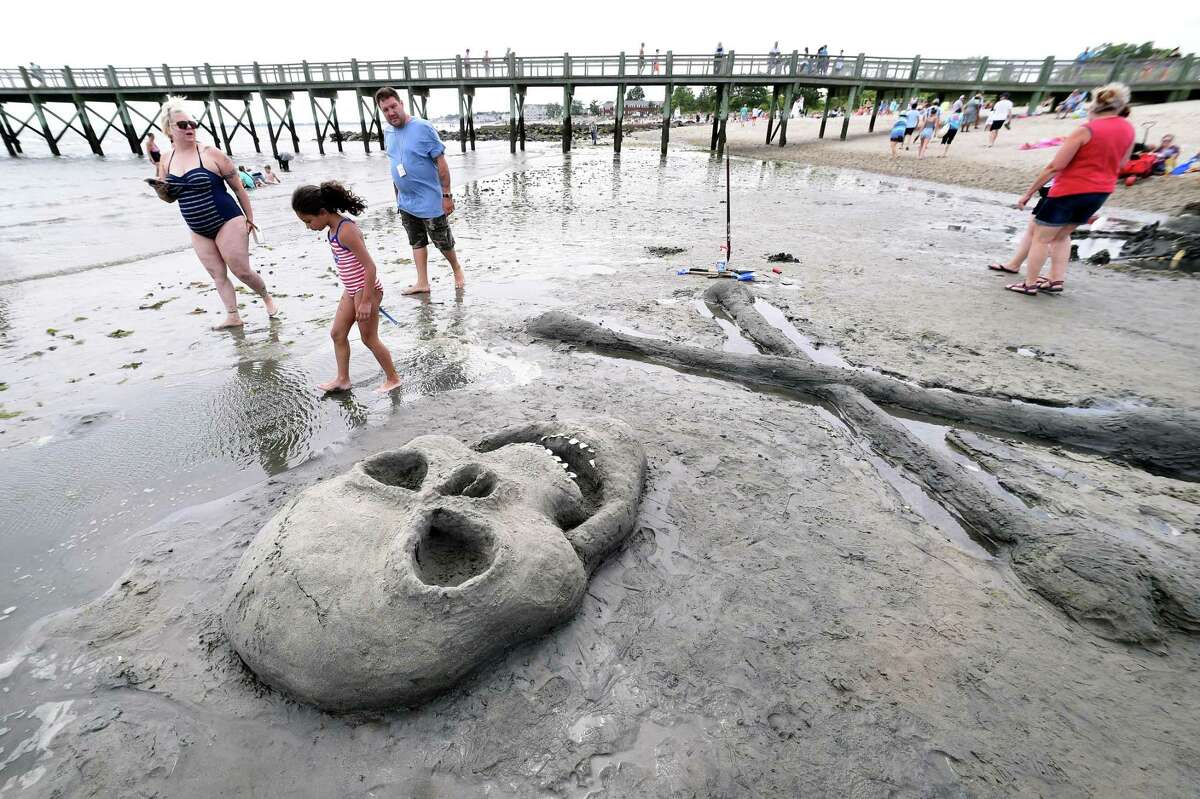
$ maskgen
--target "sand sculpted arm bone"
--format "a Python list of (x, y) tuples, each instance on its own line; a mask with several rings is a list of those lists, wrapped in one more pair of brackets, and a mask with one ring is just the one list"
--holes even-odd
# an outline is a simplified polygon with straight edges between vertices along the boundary
[(619, 333), (563, 312), (549, 311), (530, 321), (529, 329), (535, 336), (581, 344), (612, 354), (642, 356), (678, 368), (701, 371), (753, 387), (783, 388), (815, 396), (821, 388), (835, 384), (853, 386), (876, 402), (956, 422), (964, 422), (1003, 434), (1015, 434), (1089, 450), (1170, 476), (1193, 480), (1200, 480), (1200, 412), (1163, 409), (1091, 410), (1058, 408), (927, 388), (875, 373), (816, 364), (793, 357), (736, 354)]
[[(1029, 587), (1069, 616), (1105, 638), (1136, 643), (1160, 641), (1168, 630), (1200, 633), (1200, 608), (1195, 597), (1200, 587), (1200, 563), (1193, 552), (1166, 559), (1151, 547), (1134, 550), (1117, 542), (1111, 532), (1092, 530), (1073, 520), (1044, 520), (1016, 500), (1006, 501), (988, 491), (982, 483), (941, 453), (930, 449), (897, 420), (882, 410), (860, 386), (834, 379), (858, 373), (815, 365), (753, 307), (753, 296), (744, 286), (719, 282), (706, 293), (706, 299), (722, 306), (761, 348), (785, 356), (758, 363), (759, 370), (751, 380), (738, 375), (737, 363), (756, 356), (728, 356), (712, 360), (693, 359), (693, 353), (711, 354), (704, 350), (618, 334), (563, 314), (544, 314), (529, 325), (534, 332), (624, 354), (629, 351), (687, 369), (701, 369), (751, 385), (792, 388), (826, 401), (885, 458), (917, 478), (938, 499), (955, 510), (975, 535), (989, 545), (1004, 544), (1016, 572)], [(796, 380), (780, 380), (779, 373)]]

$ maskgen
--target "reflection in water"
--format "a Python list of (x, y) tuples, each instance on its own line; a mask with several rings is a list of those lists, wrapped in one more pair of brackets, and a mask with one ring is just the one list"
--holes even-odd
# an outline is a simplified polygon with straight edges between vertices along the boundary
[[(324, 415), (319, 412), (317, 398), (311, 387), (309, 376), (279, 348), (279, 323), (271, 322), (266, 341), (249, 342), (242, 330), (233, 331), (240, 357), (232, 376), (207, 402), (212, 434), (209, 440), (215, 456), (244, 465), (257, 462), (268, 475), (278, 474), (306, 457), (316, 433), (325, 423)], [(352, 413), (347, 415), (351, 426), (355, 426)]]
[(0, 297), (0, 348), (12, 347), (13, 342), (10, 336), (11, 322), (7, 298)]
[[(351, 430), (363, 427), (367, 424), (369, 416), (369, 410), (367, 406), (360, 402), (352, 392), (347, 392), (331, 395), (325, 395), (324, 399), (329, 399), (335, 402), (340, 408), (342, 412), (342, 419), (347, 430)], [(392, 393), (396, 394), (398, 400), (401, 392), (398, 390)]]
[(463, 295), (460, 291), (451, 307), (446, 332), (438, 333), (435, 315), (435, 305), (429, 295), (421, 295), (420, 301), (412, 317), (417, 345), (398, 359), (406, 389), (425, 396), (462, 387), (472, 382), (471, 350), (466, 339)]
[(528, 183), (530, 179), (529, 171), (524, 170), (513, 172), (511, 176), (511, 204), (502, 210), (506, 213), (511, 214), (514, 222), (519, 225), (523, 225), (528, 220), (529, 210)]
[(279, 474), (307, 453), (310, 441), (324, 421), (318, 410), (318, 403), (307, 374), (294, 366), (273, 358), (240, 360), (233, 375), (212, 398), (209, 405), (213, 434), (212, 443), (216, 456), (231, 459), (242, 465), (257, 461), (268, 475)]
[(562, 178), (562, 196), (561, 200), (562, 226), (565, 233), (570, 221), (570, 217), (575, 209), (573, 190), (573, 174), (571, 152), (564, 154), (561, 168)]

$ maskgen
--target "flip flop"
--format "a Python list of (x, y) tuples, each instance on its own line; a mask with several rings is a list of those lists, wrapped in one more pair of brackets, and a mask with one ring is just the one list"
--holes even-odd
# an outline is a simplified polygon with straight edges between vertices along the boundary
[(1039, 277), (1036, 282), (1037, 288), (1041, 291), (1049, 293), (1062, 293), (1064, 288), (1064, 281), (1052, 281), (1044, 277)]
[(1020, 270), (1009, 269), (1005, 266), (997, 263), (987, 265), (989, 270), (1011, 274), (1019, 274)]
[(1022, 282), (1021, 283), (1010, 284), (1004, 287), (1006, 290), (1022, 294), (1028, 296), (1036, 296), (1040, 292), (1036, 285), (1031, 287)]

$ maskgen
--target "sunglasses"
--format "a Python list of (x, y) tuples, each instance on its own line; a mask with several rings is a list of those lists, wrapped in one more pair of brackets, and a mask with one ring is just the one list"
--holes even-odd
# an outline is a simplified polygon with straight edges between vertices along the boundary
[(175, 124), (178, 129), (185, 130), (191, 129), (195, 130), (199, 128), (199, 124), (194, 121), (185, 120), (183, 121), (177, 121)]

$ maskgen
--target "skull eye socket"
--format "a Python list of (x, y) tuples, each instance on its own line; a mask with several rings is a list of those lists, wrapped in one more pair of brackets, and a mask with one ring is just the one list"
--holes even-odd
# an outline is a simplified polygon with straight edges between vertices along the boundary
[(447, 496), (461, 496), (479, 498), (490, 496), (494, 491), (498, 482), (498, 476), (489, 469), (477, 464), (469, 464), (458, 469), (437, 489), (438, 493)]
[(429, 515), (427, 528), (419, 535), (413, 554), (414, 570), (419, 580), (427, 585), (455, 587), (486, 571), (495, 559), (495, 539), (488, 530), (465, 516), (443, 508), (437, 508)]
[(383, 484), (405, 488), (414, 491), (419, 491), (427, 473), (428, 465), (423, 455), (415, 450), (402, 449), (397, 451), (381, 453), (362, 462), (363, 471), (371, 478)]

